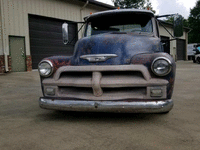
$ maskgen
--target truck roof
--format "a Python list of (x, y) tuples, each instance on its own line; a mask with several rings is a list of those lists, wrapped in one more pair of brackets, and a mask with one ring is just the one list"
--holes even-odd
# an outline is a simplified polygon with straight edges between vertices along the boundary
[(85, 17), (84, 19), (85, 21), (89, 19), (98, 17), (106, 15), (115, 14), (130, 13), (140, 13), (149, 15), (153, 17), (154, 15), (152, 11), (143, 9), (114, 9), (116, 10), (111, 10), (103, 11), (95, 13), (92, 14)]

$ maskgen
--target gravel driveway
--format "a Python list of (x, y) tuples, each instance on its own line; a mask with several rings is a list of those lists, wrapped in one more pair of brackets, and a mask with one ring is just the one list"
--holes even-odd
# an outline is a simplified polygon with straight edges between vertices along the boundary
[(199, 150), (200, 148), (200, 65), (191, 63), (193, 61), (179, 61), (177, 64), (177, 71), (173, 99), (175, 104), (173, 110), (168, 114), (125, 114), (103, 113), (62, 112), (40, 109), (38, 105), (38, 98), (42, 95), (40, 87), (40, 82), (38, 72), (34, 71), (30, 72), (17, 73), (9, 73), (4, 75), (0, 75), (0, 149), (4, 150), (86, 150), (92, 149), (93, 150), (151, 150)]

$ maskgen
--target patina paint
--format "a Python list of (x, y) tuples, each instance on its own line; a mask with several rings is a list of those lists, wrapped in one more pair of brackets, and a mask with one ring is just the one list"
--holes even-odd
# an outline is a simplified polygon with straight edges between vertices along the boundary
[[(168, 80), (170, 84), (168, 84), (167, 89), (167, 98), (170, 99), (172, 95), (174, 85), (175, 75), (175, 63), (171, 56), (166, 53), (162, 53), (163, 49), (159, 38), (156, 38), (151, 35), (129, 34), (106, 33), (104, 34), (97, 35), (90, 37), (85, 37), (78, 41), (75, 47), (75, 52), (73, 56), (54, 56), (43, 59), (51, 61), (54, 67), (54, 73), (59, 67), (73, 65), (73, 66), (94, 65), (118, 65), (137, 64), (141, 64), (145, 65), (148, 69), (150, 73), (152, 78), (160, 78)], [(165, 57), (169, 59), (172, 63), (172, 69), (170, 73), (166, 76), (162, 77), (157, 76), (152, 72), (151, 67), (152, 61), (158, 57)], [(90, 62), (87, 60), (81, 59), (80, 56), (89, 54), (115, 54), (119, 57), (109, 59), (104, 62)]]
[[(79, 40), (76, 45), (75, 48), (75, 52), (72, 60), (72, 64), (77, 65), (119, 65), (130, 64), (130, 61), (133, 56), (137, 54), (144, 53), (150, 53), (159, 52), (163, 51), (161, 44), (160, 39), (152, 35), (136, 33), (124, 33), (118, 34), (114, 32), (110, 33), (108, 33), (96, 35), (89, 37), (85, 37)], [(89, 63), (87, 60), (80, 59), (80, 56), (84, 55), (88, 55), (91, 54), (116, 54), (118, 57), (110, 59), (104, 62)]]
[(60, 67), (64, 66), (68, 66), (72, 65), (71, 61), (72, 63), (72, 57), (70, 56), (51, 56), (53, 57), (48, 57), (42, 60), (47, 60), (51, 61), (54, 67), (54, 72), (56, 72), (56, 70)]
[[(172, 95), (175, 78), (175, 71), (176, 67), (175, 62), (169, 54), (165, 53), (160, 39), (157, 25), (155, 21), (156, 19), (151, 11), (129, 9), (125, 10), (118, 10), (101, 12), (89, 16), (85, 18), (86, 26), (93, 21), (98, 24), (98, 17), (102, 17), (103, 21), (107, 15), (107, 21), (110, 16), (119, 14), (125, 17), (129, 14), (133, 13), (137, 19), (137, 15), (141, 15), (149, 17), (153, 23), (153, 30), (149, 32), (123, 32), (109, 31), (109, 32), (95, 35), (89, 36), (91, 34), (85, 34), (85, 36), (76, 43), (73, 56), (55, 56), (43, 59), (50, 61), (53, 65), (53, 74), (46, 79), (41, 76), (41, 84), (44, 96), (43, 80), (44, 82), (46, 80), (47, 85), (52, 82), (54, 87), (55, 82), (57, 83), (58, 88), (62, 89), (62, 86), (69, 88), (72, 92), (72, 96), (67, 95), (70, 93), (65, 93), (67, 96), (54, 97), (50, 95), (40, 98), (39, 102), (41, 108), (52, 109), (74, 110), (81, 111), (95, 111), (140, 112), (146, 113), (147, 112), (169, 112), (173, 106)], [(134, 67), (130, 69), (136, 72), (136, 79), (130, 79), (134, 81), (131, 86), (136, 87), (135, 82), (144, 82), (143, 78), (140, 79), (140, 76), (137, 76), (137, 71), (147, 75), (148, 73), (149, 80), (157, 84), (146, 83), (146, 85), (139, 85), (146, 87), (146, 92), (140, 91), (138, 92), (144, 93), (144, 97), (133, 97), (139, 93), (137, 92), (132, 94), (130, 98), (122, 97), (125, 95), (123, 90), (126, 90), (126, 85), (121, 86), (119, 85), (115, 86), (124, 89), (119, 91), (122, 99), (102, 100), (103, 92), (101, 85), (101, 80), (103, 81), (105, 74), (101, 73), (107, 70), (107, 72), (111, 71), (115, 73), (118, 71), (126, 71), (127, 67)], [(89, 93), (89, 98), (82, 98), (86, 94), (81, 94), (82, 97), (76, 99), (77, 91), (73, 89), (79, 87), (82, 82), (80, 82), (74, 87), (70, 87), (67, 81), (69, 81), (71, 77), (67, 80), (65, 78), (66, 73), (61, 76), (61, 80), (62, 84), (54, 80), (57, 74), (56, 73), (60, 74), (63, 72), (69, 72), (72, 71), (72, 81), (78, 80), (79, 76), (84, 78), (89, 82), (85, 84), (81, 84), (83, 86), (79, 89), (81, 93), (82, 88), (88, 87), (88, 83), (89, 83), (93, 91)], [(154, 60), (161, 57), (170, 62), (167, 62), (172, 65), (169, 73), (164, 76), (158, 76), (153, 73), (151, 67)], [(151, 94), (154, 88), (159, 88), (164, 92), (163, 97), (156, 96)], [(74, 70), (78, 72), (87, 70), (87, 67), (92, 74), (92, 77), (87, 77), (84, 73), (81, 75), (77, 73), (73, 74)], [(129, 75), (120, 76), (123, 82), (129, 83), (123, 79), (129, 79)], [(113, 55), (116, 57), (111, 57), (107, 59), (103, 59), (104, 57)], [(96, 68), (101, 68), (100, 71), (95, 71)], [(93, 61), (88, 57), (93, 57)], [(92, 99), (93, 95), (97, 97)], [(120, 83), (114, 82), (115, 85)], [(70, 66), (68, 67), (61, 67), (63, 66)], [(73, 90), (75, 93), (73, 96)], [(100, 56), (103, 58), (98, 58)]]

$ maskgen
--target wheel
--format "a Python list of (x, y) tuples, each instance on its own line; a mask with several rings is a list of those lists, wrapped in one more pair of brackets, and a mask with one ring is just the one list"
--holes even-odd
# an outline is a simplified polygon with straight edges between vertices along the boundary
[(196, 59), (196, 61), (199, 65), (200, 63), (200, 59), (199, 55)]

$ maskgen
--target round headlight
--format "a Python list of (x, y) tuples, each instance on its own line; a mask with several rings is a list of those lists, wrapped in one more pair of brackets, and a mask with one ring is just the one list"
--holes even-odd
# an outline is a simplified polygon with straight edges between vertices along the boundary
[(159, 76), (164, 76), (168, 74), (171, 70), (172, 66), (172, 64), (170, 60), (164, 57), (159, 57), (155, 59), (152, 63), (151, 70), (152, 68), (153, 73)]
[(46, 77), (50, 76), (53, 72), (53, 66), (51, 62), (47, 60), (43, 60), (45, 61), (40, 62), (38, 66), (38, 68), (40, 75)]

